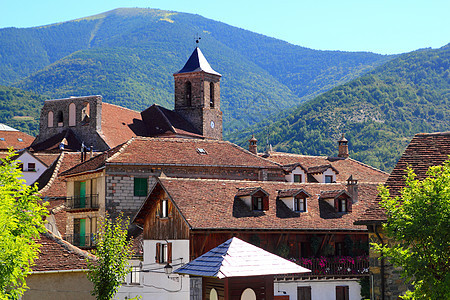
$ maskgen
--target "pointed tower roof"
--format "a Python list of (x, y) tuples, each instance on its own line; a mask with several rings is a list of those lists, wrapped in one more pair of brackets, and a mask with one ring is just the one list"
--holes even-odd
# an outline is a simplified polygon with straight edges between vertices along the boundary
[(212, 74), (216, 75), (221, 76), (221, 74), (213, 70), (206, 59), (201, 51), (197, 46), (182, 69), (174, 74), (188, 73), (193, 72), (201, 72), (201, 71)]
[(222, 278), (241, 276), (252, 276), (269, 275), (293, 273), (306, 273), (311, 271), (285, 259), (273, 254), (253, 245), (234, 237), (199, 257), (176, 270), (175, 273), (203, 276)]

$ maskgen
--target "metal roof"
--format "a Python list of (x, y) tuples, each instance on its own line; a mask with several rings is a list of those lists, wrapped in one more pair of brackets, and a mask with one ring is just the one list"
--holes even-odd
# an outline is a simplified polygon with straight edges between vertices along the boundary
[(202, 71), (207, 73), (216, 75), (221, 76), (218, 72), (214, 71), (198, 47), (197, 46), (182, 69), (176, 73), (175, 74), (185, 73), (196, 72), (200, 72)]
[(176, 270), (175, 273), (201, 276), (223, 278), (243, 276), (256, 276), (282, 274), (305, 273), (311, 271), (294, 263), (246, 242), (234, 237), (199, 257)]

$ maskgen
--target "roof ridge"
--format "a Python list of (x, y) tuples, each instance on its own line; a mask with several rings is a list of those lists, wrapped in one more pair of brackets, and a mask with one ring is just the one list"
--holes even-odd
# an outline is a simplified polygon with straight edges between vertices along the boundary
[(240, 150), (248, 154), (250, 154), (255, 157), (262, 160), (276, 165), (280, 167), (282, 167), (282, 165), (276, 162), (272, 161), (271, 160), (260, 156), (236, 144), (226, 140), (222, 140), (223, 142), (231, 144), (231, 145), (239, 150)]
[(136, 139), (138, 138), (134, 137), (130, 139), (125, 143), (122, 146), (117, 152), (110, 157), (108, 158), (106, 158), (105, 163), (109, 162), (114, 159), (121, 154), (122, 154), (125, 149)]
[[(62, 163), (64, 157), (67, 152), (65, 152), (63, 151), (60, 156), (58, 160), (56, 162), (56, 165), (52, 175), (50, 179), (44, 187), (40, 190), (38, 192), (42, 194), (48, 190), (54, 182), (58, 176), (57, 176)], [(55, 161), (50, 165), (50, 166), (54, 164), (55, 162)]]
[[(166, 178), (161, 178), (159, 179), (166, 180), (189, 181), (196, 181), (219, 182), (237, 182), (246, 183), (279, 184), (283, 184), (292, 186), (307, 185), (324, 185), (329, 186), (336, 185), (345, 186), (345, 184), (343, 183), (316, 183), (308, 182), (300, 183), (296, 182), (276, 181), (264, 181), (258, 180), (254, 181), (250, 180), (239, 180), (227, 179), (205, 178), (193, 178), (171, 177), (164, 177)], [(373, 184), (377, 184), (379, 183), (375, 183)]]
[(93, 255), (73, 245), (59, 237), (55, 235), (51, 232), (47, 230), (47, 231), (42, 233), (44, 236), (52, 240), (61, 246), (66, 250), (77, 255), (81, 256), (85, 258), (90, 258), (94, 260), (98, 259)]

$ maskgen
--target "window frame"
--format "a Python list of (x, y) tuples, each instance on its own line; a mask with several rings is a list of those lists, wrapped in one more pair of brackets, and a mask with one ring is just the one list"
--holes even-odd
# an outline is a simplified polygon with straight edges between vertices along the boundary
[[(307, 212), (307, 202), (306, 197), (294, 197), (294, 203), (293, 207), (295, 212)], [(303, 204), (303, 209), (300, 209), (301, 205), (299, 204)]]
[(264, 207), (264, 201), (263, 196), (252, 196), (252, 209), (255, 211), (263, 211)]
[[(325, 183), (333, 183), (333, 175), (325, 175)], [(326, 181), (329, 179), (331, 181)]]
[(155, 260), (156, 263), (163, 264), (172, 263), (172, 245), (171, 241), (166, 243), (156, 243), (156, 247)]
[[(302, 174), (293, 174), (293, 182), (300, 183), (301, 183), (303, 178), (302, 179)], [(298, 182), (297, 180), (296, 182), (296, 178), (299, 178)]]

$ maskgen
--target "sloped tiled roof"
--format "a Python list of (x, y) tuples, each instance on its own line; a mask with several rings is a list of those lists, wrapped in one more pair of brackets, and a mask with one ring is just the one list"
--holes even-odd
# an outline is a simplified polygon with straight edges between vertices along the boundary
[(40, 239), (37, 242), (41, 244), (39, 256), (32, 268), (32, 272), (55, 271), (64, 271), (88, 269), (86, 259), (89, 257), (94, 260), (93, 256), (61, 239), (49, 232), (41, 233)]
[(244, 276), (261, 276), (266, 275), (304, 273), (311, 272), (309, 270), (278, 256), (246, 242), (234, 237), (216, 247), (192, 261), (177, 269), (174, 273), (221, 278), (226, 278)]
[(270, 152), (270, 155), (266, 158), (284, 166), (289, 169), (289, 166), (293, 166), (296, 164), (300, 164), (303, 169), (307, 170), (310, 168), (319, 166), (330, 165), (339, 172), (336, 176), (336, 181), (343, 183), (352, 175), (361, 182), (377, 182), (382, 183), (388, 178), (389, 174), (350, 158), (345, 159), (321, 156), (315, 156), (303, 155), (279, 152)]
[(141, 116), (139, 112), (119, 106), (102, 102), (101, 136), (109, 147), (112, 148), (125, 142), (135, 136), (142, 135), (146, 135), (146, 129), (141, 119)]
[[(389, 188), (391, 197), (401, 196), (401, 191), (405, 184), (404, 176), (408, 173), (404, 172), (408, 166), (414, 170), (417, 176), (415, 179), (422, 180), (426, 177), (426, 173), (429, 167), (439, 165), (449, 158), (450, 152), (450, 132), (439, 132), (441, 133), (416, 134), (407, 147), (385, 184)], [(373, 224), (385, 222), (387, 219), (384, 209), (381, 208), (379, 202), (381, 198), (377, 197), (373, 205), (361, 216), (357, 222), (359, 224)]]
[(66, 129), (61, 132), (52, 136), (45, 140), (39, 142), (37, 137), (30, 146), (30, 150), (35, 151), (55, 151), (60, 152), (60, 145), (64, 143), (64, 150), (68, 151), (78, 151), (81, 147), (81, 143), (71, 129)]
[(335, 198), (341, 195), (344, 195), (350, 198), (352, 197), (344, 190), (332, 190), (330, 191), (322, 191), (320, 194), (320, 198), (322, 199), (326, 199)]
[(16, 150), (19, 150), (28, 147), (33, 141), (34, 139), (35, 138), (23, 132), (16, 130), (0, 130), (0, 150), (6, 150), (12, 147)]
[(328, 165), (323, 165), (310, 167), (308, 168), (307, 173), (312, 174), (316, 174), (323, 173), (327, 170), (331, 168), (336, 174), (339, 174), (338, 170), (337, 170), (330, 164), (326, 164)]
[(263, 191), (262, 192), (267, 195), (267, 192), (262, 189), (261, 187), (250, 187), (248, 188), (239, 188), (236, 194), (237, 197), (245, 196), (249, 196), (254, 194), (255, 193), (259, 191)]
[[(142, 165), (167, 166), (206, 166), (229, 167), (281, 168), (279, 165), (256, 155), (236, 145), (226, 141), (197, 139), (179, 138), (157, 138), (135, 137), (120, 147), (108, 151), (107, 154), (93, 160), (88, 161), (65, 173), (64, 175), (71, 175), (96, 170), (108, 164)], [(201, 154), (198, 149), (204, 149), (207, 154)]]
[[(169, 194), (169, 198), (174, 202), (186, 221), (192, 229), (254, 229), (277, 230), (366, 230), (366, 226), (359, 226), (352, 224), (368, 207), (370, 203), (377, 195), (377, 184), (358, 184), (358, 197), (359, 201), (353, 204), (353, 212), (344, 214), (336, 212), (332, 207), (323, 201), (319, 201), (319, 196), (322, 191), (333, 190), (344, 190), (346, 185), (334, 183), (329, 184), (311, 183), (297, 183), (275, 182), (218, 180), (196, 179), (158, 178), (159, 182)], [(277, 202), (283, 202), (277, 198), (278, 191), (288, 189), (303, 189), (312, 196), (308, 200), (308, 212), (301, 213), (296, 217), (292, 217), (292, 214), (285, 214), (279, 210)], [(261, 187), (269, 194), (269, 210), (263, 212), (250, 210), (243, 201), (235, 197), (237, 190), (241, 188), (254, 188)], [(149, 203), (145, 202), (134, 220), (141, 223), (146, 214), (146, 208)]]
[(55, 160), (51, 166), (36, 180), (42, 198), (46, 197), (53, 198), (66, 197), (66, 183), (60, 175), (63, 172), (67, 170), (80, 163), (81, 159), (81, 154), (78, 152), (62, 152), (57, 160)]
[(292, 197), (296, 196), (301, 193), (305, 195), (307, 197), (311, 197), (311, 195), (303, 189), (287, 189), (283, 190), (279, 190), (278, 192), (278, 196), (281, 198), (288, 197)]

